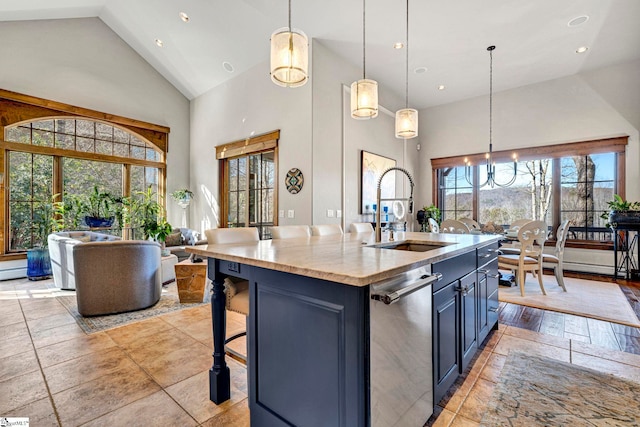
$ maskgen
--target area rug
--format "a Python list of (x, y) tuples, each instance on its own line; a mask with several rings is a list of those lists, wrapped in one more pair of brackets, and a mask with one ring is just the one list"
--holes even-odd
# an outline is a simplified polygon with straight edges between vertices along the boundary
[(543, 275), (543, 282), (547, 295), (542, 295), (537, 279), (528, 274), (525, 284), (525, 296), (521, 297), (519, 286), (499, 287), (499, 301), (542, 309), (588, 317), (635, 327), (640, 327), (640, 322), (624, 294), (618, 285), (613, 283), (587, 280), (565, 277), (564, 280), (567, 290), (566, 294), (558, 285), (553, 275)]
[(617, 377), (556, 360), (515, 352), (511, 352), (507, 358), (498, 383), (494, 389), (480, 426), (508, 426), (512, 427), (553, 426), (640, 426), (640, 384)]
[(89, 334), (102, 331), (175, 311), (198, 306), (207, 303), (211, 293), (206, 292), (205, 302), (199, 303), (180, 303), (177, 292), (172, 292), (175, 284), (169, 285), (169, 289), (164, 289), (160, 299), (155, 305), (146, 309), (130, 312), (110, 315), (85, 317), (78, 313), (75, 292), (71, 295), (59, 296), (57, 298), (60, 303), (68, 310), (85, 333)]

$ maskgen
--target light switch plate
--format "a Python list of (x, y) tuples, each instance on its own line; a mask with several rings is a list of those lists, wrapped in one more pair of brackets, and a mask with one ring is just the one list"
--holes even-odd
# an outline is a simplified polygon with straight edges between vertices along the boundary
[(341, 218), (342, 216), (342, 210), (336, 210), (336, 216), (337, 218)]
[(288, 218), (294, 218), (295, 215), (294, 210), (288, 210), (287, 213)]
[(328, 209), (327, 212), (327, 217), (332, 218), (334, 217), (334, 210), (330, 209)]
[(284, 218), (285, 216), (285, 211), (283, 210), (279, 210), (279, 218)]

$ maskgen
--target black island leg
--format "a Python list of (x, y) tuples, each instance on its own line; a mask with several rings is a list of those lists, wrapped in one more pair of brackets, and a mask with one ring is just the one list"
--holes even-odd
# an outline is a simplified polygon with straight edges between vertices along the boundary
[[(213, 357), (213, 364), (209, 372), (210, 392), (210, 400), (217, 404), (221, 404), (230, 398), (230, 371), (225, 360), (225, 353), (226, 317), (225, 304), (224, 281), (219, 275), (216, 279), (212, 279), (213, 284), (212, 289), (211, 307), (212, 313), (214, 346)], [(213, 260), (209, 258), (209, 275), (214, 276), (213, 265)]]

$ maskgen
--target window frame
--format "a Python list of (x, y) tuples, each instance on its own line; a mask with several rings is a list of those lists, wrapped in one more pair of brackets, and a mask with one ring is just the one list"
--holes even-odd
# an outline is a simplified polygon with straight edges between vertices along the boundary
[[(216, 147), (216, 158), (219, 162), (219, 187), (220, 209), (221, 214), (219, 227), (223, 228), (227, 228), (227, 221), (225, 220), (228, 216), (229, 187), (228, 174), (229, 166), (228, 161), (237, 159), (243, 157), (247, 157), (247, 171), (249, 166), (249, 156), (256, 155), (268, 152), (273, 152), (274, 174), (273, 201), (273, 226), (278, 225), (278, 146), (280, 130), (270, 132), (245, 139), (221, 145)], [(247, 175), (247, 202), (249, 199), (249, 178)], [(268, 231), (262, 231), (261, 239), (267, 238)], [(248, 205), (245, 209), (245, 215), (248, 220), (249, 214)], [(249, 222), (245, 221), (248, 227)]]
[[(168, 150), (168, 135), (171, 130), (167, 127), (80, 107), (0, 89), (0, 212), (0, 260), (26, 259), (26, 251), (9, 252), (8, 188), (5, 181), (8, 181), (8, 152), (13, 151), (52, 156), (54, 165), (52, 194), (62, 193), (62, 158), (67, 157), (121, 164), (123, 172), (123, 196), (130, 196), (130, 182), (128, 174), (132, 165), (157, 168), (159, 173), (158, 192), (164, 208), (166, 187), (166, 154)], [(151, 161), (104, 154), (13, 142), (4, 141), (5, 128), (32, 122), (50, 119), (84, 120), (98, 122), (122, 129), (154, 148), (160, 155), (160, 161)]]
[[(493, 157), (496, 162), (512, 162), (513, 155), (516, 151), (519, 161), (546, 159), (559, 159), (563, 157), (582, 156), (605, 153), (615, 153), (615, 169), (614, 192), (624, 198), (626, 191), (626, 148), (628, 144), (628, 135), (610, 138), (534, 147), (530, 147), (513, 150), (493, 151)], [(441, 206), (438, 169), (464, 166), (466, 161), (470, 161), (474, 165), (482, 164), (485, 159), (485, 153), (477, 153), (469, 155), (444, 157), (431, 159), (432, 175), (432, 196), (433, 204), (439, 207)], [(561, 192), (560, 161), (554, 161), (552, 176), (553, 194), (552, 229), (556, 230), (560, 223)], [(613, 242), (601, 242), (589, 240), (572, 240), (567, 242), (566, 247), (577, 247), (589, 249), (612, 249)], [(479, 192), (474, 186), (473, 195), (473, 218), (478, 218), (478, 200)], [(473, 174), (476, 178), (478, 171), (478, 166), (474, 166)], [(553, 238), (548, 244), (554, 244)]]

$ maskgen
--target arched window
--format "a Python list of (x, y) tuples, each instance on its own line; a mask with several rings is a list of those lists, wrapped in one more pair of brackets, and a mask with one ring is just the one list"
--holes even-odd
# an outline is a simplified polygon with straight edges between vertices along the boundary
[[(168, 128), (164, 133), (154, 129), (145, 129), (140, 122), (55, 103), (55, 109), (51, 109), (51, 100), (46, 104), (46, 108), (35, 109), (31, 105), (0, 99), (3, 109), (2, 123), (6, 123), (12, 119), (16, 120), (0, 129), (3, 140), (1, 144), (3, 189), (5, 193), (3, 208), (3, 219), (4, 253), (22, 252), (29, 248), (44, 244), (48, 233), (47, 221), (52, 217), (51, 202), (54, 195), (63, 195), (67, 200), (89, 194), (95, 187), (116, 197), (134, 195), (151, 187), (155, 194), (164, 195), (165, 165), (165, 154)], [(31, 102), (46, 101), (36, 98), (26, 97)], [(79, 112), (83, 115), (64, 114)], [(6, 94), (0, 90), (0, 97)]]

